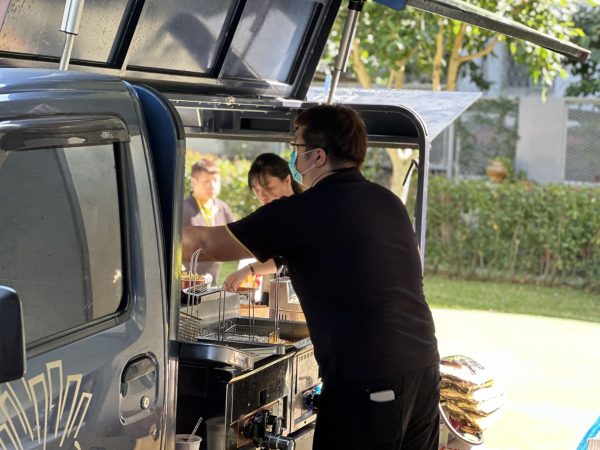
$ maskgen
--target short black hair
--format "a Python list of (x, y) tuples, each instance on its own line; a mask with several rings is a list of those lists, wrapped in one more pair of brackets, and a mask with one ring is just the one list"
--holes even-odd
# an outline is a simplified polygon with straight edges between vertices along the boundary
[(302, 136), (308, 148), (323, 148), (334, 162), (352, 162), (359, 168), (365, 160), (368, 140), (366, 126), (361, 116), (352, 108), (340, 105), (327, 105), (323, 104), (312, 107), (302, 112), (295, 120), (296, 127), (304, 127)]
[(210, 174), (221, 174), (218, 165), (213, 161), (206, 159), (202, 159), (194, 163), (191, 169), (191, 175), (194, 176), (200, 173), (204, 172)]
[(277, 178), (282, 181), (288, 176), (290, 176), (292, 189), (295, 194), (302, 192), (301, 186), (292, 178), (290, 168), (289, 170), (288, 162), (279, 156), (273, 153), (264, 153), (257, 156), (252, 163), (248, 175), (248, 186), (251, 191), (253, 189), (252, 182), (256, 177), (262, 186), (262, 177), (266, 174)]

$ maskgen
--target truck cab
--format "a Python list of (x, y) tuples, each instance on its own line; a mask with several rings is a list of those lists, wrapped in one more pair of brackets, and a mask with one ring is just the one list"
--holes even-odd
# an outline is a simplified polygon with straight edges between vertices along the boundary
[[(216, 345), (184, 332), (187, 315), (205, 322), (216, 314), (217, 307), (239, 304), (240, 298), (218, 293), (202, 302), (184, 305), (181, 300), (181, 215), (186, 137), (287, 142), (293, 133), (293, 120), (302, 109), (326, 99), (327, 92), (307, 90), (341, 2), (337, 0), (269, 1), (248, 0), (167, 2), (127, 0), (91, 1), (85, 3), (68, 71), (56, 70), (63, 51), (59, 2), (30, 1), (25, 9), (15, 0), (0, 5), (0, 349), (0, 447), (8, 449), (174, 449), (177, 433), (190, 433), (201, 415), (205, 420), (198, 432), (210, 448), (309, 448), (315, 416), (312, 400), (318, 389), (318, 371), (303, 326), (292, 323), (280, 325), (294, 343), (260, 356), (222, 341)], [(410, 148), (418, 151), (415, 231), (424, 252), (428, 143), (476, 98), (477, 94), (366, 94), (355, 91), (339, 91), (337, 99), (353, 106), (364, 116), (371, 145)], [(208, 429), (216, 423), (212, 439)]]

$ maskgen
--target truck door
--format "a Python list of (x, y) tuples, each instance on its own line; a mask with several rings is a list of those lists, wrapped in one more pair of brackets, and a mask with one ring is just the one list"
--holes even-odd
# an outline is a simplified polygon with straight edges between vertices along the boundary
[[(91, 88), (92, 81), (88, 75), (85, 88), (75, 80), (52, 87), (34, 75), (27, 81), (29, 70), (13, 75), (21, 87), (26, 84), (30, 93), (12, 93), (10, 108), (2, 108), (0, 122), (0, 284), (15, 289), (21, 300), (27, 352), (27, 369), (23, 378), (0, 384), (0, 448), (21, 449), (135, 449), (161, 448), (163, 438), (166, 373), (166, 301), (163, 258), (157, 216), (158, 206), (148, 168), (150, 161), (140, 120), (141, 114), (127, 85), (117, 80), (106, 80)], [(10, 92), (11, 76), (1, 90)]]

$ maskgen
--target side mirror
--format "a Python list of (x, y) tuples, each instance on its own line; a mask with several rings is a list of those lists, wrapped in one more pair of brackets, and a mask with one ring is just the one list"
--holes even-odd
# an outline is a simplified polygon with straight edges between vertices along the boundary
[(21, 303), (17, 293), (8, 287), (0, 286), (0, 383), (15, 380), (24, 376), (26, 360), (25, 355), (25, 344), (23, 324)]

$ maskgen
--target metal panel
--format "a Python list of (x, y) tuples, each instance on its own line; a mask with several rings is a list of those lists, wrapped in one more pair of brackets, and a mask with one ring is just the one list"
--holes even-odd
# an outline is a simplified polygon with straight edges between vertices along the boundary
[(294, 62), (297, 57), (316, 8), (320, 3), (309, 0), (299, 0), (291, 2), (286, 0), (249, 0), (245, 8), (239, 25), (225, 60), (222, 75), (229, 77), (276, 80), (280, 82), (287, 82)]
[(228, 29), (227, 21), (234, 0), (184, 0), (176, 2), (160, 0), (151, 0), (146, 2), (135, 33), (127, 65), (162, 70), (201, 73), (209, 73), (214, 65), (222, 42)]
[[(131, 296), (135, 295), (130, 314), (66, 336), (28, 350), (27, 377), (11, 384), (0, 384), (0, 397), (8, 393), (23, 409), (37, 435), (33, 444), (30, 433), (21, 426), (13, 435), (14, 440), (5, 441), (10, 448), (23, 448), (32, 445), (41, 448), (104, 448), (117, 449), (132, 448), (133, 443), (140, 448), (158, 448), (165, 422), (163, 405), (165, 396), (164, 379), (166, 329), (164, 325), (166, 294), (160, 268), (163, 260), (160, 250), (161, 241), (155, 214), (159, 206), (148, 162), (150, 158), (145, 137), (140, 134), (142, 116), (133, 100), (134, 96), (121, 81), (93, 75), (27, 70), (1, 70), (0, 100), (4, 100), (0, 112), (1, 119), (26, 118), (50, 114), (103, 115), (117, 110), (130, 132), (131, 152), (122, 152), (123, 194), (122, 212), (127, 224), (124, 228), (128, 247), (124, 252), (132, 261), (124, 275), (131, 283)], [(121, 382), (118, 373), (130, 359), (146, 354), (157, 359), (161, 367), (159, 393), (161, 404), (147, 410), (148, 415), (137, 420), (122, 421), (119, 415)], [(0, 428), (6, 425), (11, 416), (0, 418)], [(32, 178), (30, 184), (35, 195), (36, 179)], [(111, 430), (111, 433), (97, 433), (98, 429)], [(61, 409), (60, 402), (69, 398)]]
[[(59, 58), (63, 50), (65, 39), (65, 34), (59, 31), (62, 19), (65, 0), (46, 0), (42, 1), (28, 0), (12, 0), (7, 8), (5, 18), (0, 31), (0, 51), (6, 52)], [(78, 60), (97, 62), (107, 62), (110, 58), (114, 43), (117, 41), (119, 29), (124, 16), (129, 4), (132, 0), (87, 0), (83, 12), (80, 33), (77, 37), (73, 51), (72, 58)]]

